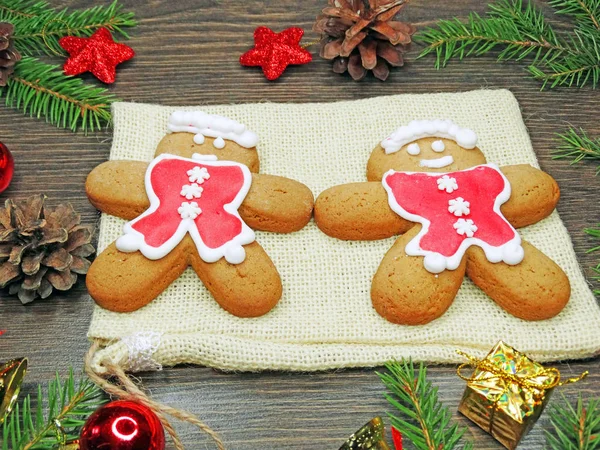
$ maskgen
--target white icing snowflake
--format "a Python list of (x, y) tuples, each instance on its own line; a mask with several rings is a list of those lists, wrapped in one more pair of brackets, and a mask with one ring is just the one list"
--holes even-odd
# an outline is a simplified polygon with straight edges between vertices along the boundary
[(196, 202), (182, 202), (181, 206), (177, 210), (180, 215), (182, 219), (195, 219), (203, 212)]
[(452, 226), (456, 229), (456, 231), (460, 236), (465, 235), (470, 238), (474, 235), (478, 228), (471, 219), (458, 219), (456, 223)]
[(458, 217), (465, 216), (470, 214), (470, 202), (466, 201), (461, 197), (450, 200), (449, 201), (448, 211)]
[(447, 193), (451, 193), (459, 188), (456, 179), (448, 176), (449, 175), (445, 175), (440, 178), (437, 179), (438, 189), (442, 191), (444, 191), (444, 189)]
[(203, 188), (196, 183), (194, 183), (190, 185), (186, 185), (182, 186), (182, 191), (181, 189), (180, 195), (183, 196), (189, 200), (193, 199), (194, 198), (200, 198), (203, 191)]
[(209, 174), (207, 169), (196, 166), (192, 169), (187, 171), (187, 175), (189, 176), (189, 181), (193, 183), (197, 183), (202, 184), (206, 180), (210, 179), (210, 174)]

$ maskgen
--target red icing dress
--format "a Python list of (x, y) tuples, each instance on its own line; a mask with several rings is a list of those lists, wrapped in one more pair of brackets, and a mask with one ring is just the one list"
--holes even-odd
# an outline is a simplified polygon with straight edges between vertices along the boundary
[(199, 159), (190, 159), (168, 154), (162, 154), (153, 160), (148, 167), (145, 178), (146, 190), (151, 206), (141, 215), (124, 226), (124, 235), (117, 240), (117, 249), (127, 252), (139, 251), (150, 259), (158, 259), (163, 257), (179, 244), (186, 234), (190, 233), (200, 256), (206, 262), (215, 262), (224, 256), (229, 263), (239, 264), (246, 258), (243, 246), (254, 241), (254, 233), (243, 221), (239, 215), (238, 210), (248, 191), (251, 183), (251, 175), (247, 167), (236, 162)]
[(411, 256), (425, 256), (424, 265), (427, 270), (434, 273), (439, 273), (446, 269), (453, 270), (459, 266), (466, 249), (472, 245), (478, 245), (483, 249), (488, 260), (495, 263), (502, 261), (512, 265), (520, 263), (524, 257), (520, 236), (501, 213), (500, 206), (508, 200), (511, 192), (510, 183), (495, 165), (487, 164), (460, 171), (448, 173), (430, 173), (396, 172), (391, 170), (384, 175), (382, 182), (387, 191), (390, 207), (404, 219), (422, 224), (422, 231), (406, 245), (406, 253)]

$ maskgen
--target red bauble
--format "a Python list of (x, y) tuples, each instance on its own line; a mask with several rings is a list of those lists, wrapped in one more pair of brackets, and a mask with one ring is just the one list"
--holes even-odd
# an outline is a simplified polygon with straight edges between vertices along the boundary
[(88, 38), (71, 36), (64, 37), (59, 40), (59, 45), (68, 52), (70, 56), (64, 65), (63, 70), (66, 75), (78, 75), (85, 72), (90, 72), (100, 80), (105, 83), (114, 83), (116, 75), (116, 66), (121, 63), (134, 57), (134, 51), (128, 46), (124, 44), (115, 43), (109, 30), (105, 28), (101, 28)]
[(10, 184), (13, 177), (14, 171), (14, 161), (13, 157), (11, 153), (5, 145), (0, 142), (0, 192), (4, 192)]
[(255, 47), (242, 55), (240, 58), (240, 63), (245, 66), (261, 66), (267, 79), (271, 80), (275, 80), (284, 72), (288, 65), (297, 64), (305, 64), (313, 60), (311, 53), (304, 49), (299, 44), (304, 32), (301, 28), (293, 27), (287, 29), (277, 34), (267, 27), (261, 26), (256, 29), (254, 35)]
[(162, 425), (157, 416), (149, 409), (140, 403), (129, 401), (114, 401), (100, 408), (91, 415), (83, 427), (81, 432), (79, 444), (81, 450), (165, 450), (165, 437)]

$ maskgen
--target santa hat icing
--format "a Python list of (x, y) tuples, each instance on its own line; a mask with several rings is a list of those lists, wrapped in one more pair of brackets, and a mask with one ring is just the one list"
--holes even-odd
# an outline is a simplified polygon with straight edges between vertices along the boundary
[(210, 137), (215, 138), (213, 145), (217, 148), (223, 148), (225, 145), (225, 140), (230, 140), (245, 148), (254, 148), (258, 142), (258, 136), (254, 133), (246, 129), (245, 125), (225, 117), (217, 115), (210, 115), (200, 111), (174, 111), (169, 118), (168, 127), (169, 131), (174, 132), (184, 132), (195, 133), (194, 142), (198, 144), (204, 143), (205, 137)]
[(400, 127), (396, 130), (380, 143), (385, 150), (386, 154), (394, 153), (400, 150), (403, 146), (421, 138), (430, 137), (439, 137), (454, 140), (457, 144), (466, 149), (471, 149), (475, 148), (478, 139), (476, 133), (469, 129), (460, 127), (450, 120), (413, 120), (408, 125)]

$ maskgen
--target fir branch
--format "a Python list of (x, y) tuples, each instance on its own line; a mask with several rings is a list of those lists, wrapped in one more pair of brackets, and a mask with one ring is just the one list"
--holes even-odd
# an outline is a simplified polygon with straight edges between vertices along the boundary
[[(596, 239), (600, 239), (600, 225), (596, 226), (598, 227), (592, 228), (588, 228), (584, 229), (584, 232), (589, 235)], [(592, 268), (592, 269), (596, 275), (591, 278), (596, 281), (600, 281), (600, 262), (597, 266)], [(594, 252), (600, 250), (600, 244), (588, 250), (587, 253)], [(594, 294), (600, 296), (600, 289), (594, 289)]]
[[(451, 425), (451, 412), (438, 401), (437, 388), (433, 387), (426, 377), (426, 369), (421, 363), (416, 374), (413, 362), (409, 360), (400, 362), (390, 362), (385, 365), (389, 373), (376, 373), (390, 392), (384, 396), (398, 411), (399, 415), (389, 414), (392, 424), (396, 428), (420, 450), (451, 450), (458, 447), (465, 430), (455, 423)], [(466, 450), (473, 448), (471, 442), (466, 442), (462, 448)]]
[[(553, 159), (572, 159), (571, 164), (575, 164), (585, 160), (600, 160), (600, 142), (600, 138), (593, 139), (582, 129), (577, 130), (571, 126), (565, 133), (557, 135), (561, 142), (557, 149), (553, 151)], [(600, 174), (600, 162), (596, 170), (596, 175)]]
[(556, 13), (569, 15), (577, 21), (572, 31), (558, 35), (546, 20), (542, 12), (529, 1), (524, 5), (522, 0), (501, 0), (489, 5), (489, 11), (485, 17), (472, 13), (465, 24), (459, 19), (440, 21), (437, 28), (429, 28), (417, 35), (414, 40), (427, 45), (419, 57), (432, 53), (436, 55), (435, 67), (439, 68), (444, 66), (453, 58), (462, 58), (472, 55), (483, 55), (497, 48), (501, 49), (497, 60), (521, 60), (528, 57), (532, 60), (528, 69), (531, 75), (543, 83), (542, 87), (573, 86), (582, 87), (590, 83), (594, 89), (600, 82), (600, 29), (599, 25), (600, 7), (600, 0), (551, 0), (550, 4), (556, 8)]
[[(27, 396), (20, 405), (16, 406), (3, 424), (2, 435), (2, 450), (49, 450), (57, 448), (63, 438), (68, 441), (79, 437), (79, 430), (89, 416), (99, 407), (106, 402), (106, 398), (101, 389), (87, 379), (83, 379), (76, 383), (72, 368), (66, 380), (63, 383), (57, 373), (55, 380), (49, 382), (46, 402), (41, 389), (39, 384), (35, 411), (31, 405), (31, 397)], [(44, 406), (48, 411), (44, 415)], [(59, 433), (58, 426), (62, 427)]]
[(532, 54), (534, 61), (551, 59), (561, 53), (569, 51), (568, 46), (558, 38), (551, 26), (546, 22), (541, 12), (529, 4), (523, 9), (522, 0), (504, 0), (490, 6), (488, 17), (482, 17), (473, 12), (465, 24), (458, 19), (438, 21), (438, 28), (429, 28), (415, 36), (416, 41), (428, 45), (419, 57), (435, 52), (436, 56), (436, 69), (445, 66), (449, 60), (455, 57), (462, 59), (467, 56), (476, 55), (482, 55), (500, 46), (504, 47), (498, 56), (498, 60), (514, 59), (518, 61)]
[(593, 27), (598, 30), (600, 30), (600, 0), (550, 0), (549, 3), (555, 9), (557, 14), (564, 14), (573, 17), (575, 20)]
[(0, 22), (13, 22), (13, 21), (25, 18), (31, 18), (47, 12), (51, 10), (47, 2), (34, 0), (3, 0), (0, 6)]
[(563, 396), (563, 405), (552, 405), (549, 414), (552, 429), (545, 432), (547, 445), (553, 450), (596, 450), (600, 449), (600, 399), (592, 399), (585, 406), (580, 395), (577, 401), (576, 408), (569, 404)]
[(14, 40), (15, 46), (22, 54), (27, 56), (64, 54), (64, 50), (57, 44), (60, 38), (68, 35), (83, 36), (89, 36), (100, 28), (104, 27), (117, 32), (127, 38), (129, 37), (124, 28), (135, 26), (134, 14), (130, 12), (121, 12), (122, 6), (115, 0), (109, 7), (97, 6), (83, 10), (69, 11), (65, 9), (61, 11), (49, 10), (33, 17), (16, 17), (12, 22), (15, 27)]
[(109, 123), (111, 118), (110, 109), (111, 103), (116, 100), (113, 95), (107, 93), (107, 89), (86, 85), (82, 79), (64, 75), (60, 67), (43, 63), (34, 58), (26, 57), (15, 66), (15, 72), (9, 80), (7, 85), (0, 93), (6, 95), (6, 104), (21, 109), (26, 114), (39, 117), (44, 116), (48, 122), (76, 131), (78, 129), (85, 131), (94, 131)]

